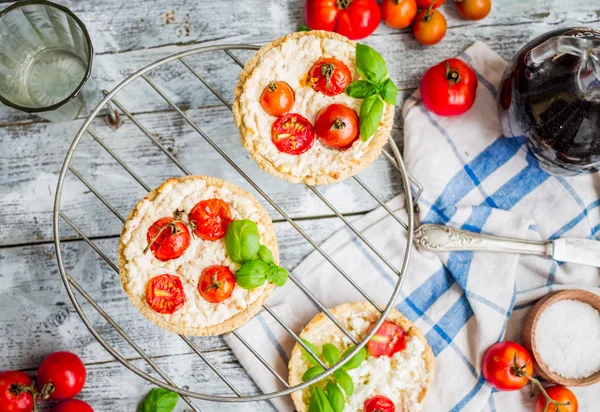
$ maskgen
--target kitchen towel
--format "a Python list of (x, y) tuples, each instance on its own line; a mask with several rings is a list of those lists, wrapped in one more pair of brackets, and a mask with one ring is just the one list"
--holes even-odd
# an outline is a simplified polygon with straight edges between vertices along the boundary
[[(546, 173), (524, 147), (521, 139), (503, 137), (496, 112), (496, 92), (507, 62), (478, 41), (459, 56), (475, 70), (479, 81), (475, 106), (464, 115), (445, 118), (430, 113), (422, 105), (418, 91), (405, 102), (403, 109), (405, 141), (404, 157), (408, 170), (425, 188), (419, 202), (419, 220), (424, 223), (440, 223), (477, 232), (537, 240), (573, 236), (596, 239), (600, 228), (600, 174), (582, 174), (575, 177), (561, 177)], [(423, 330), (436, 356), (436, 375), (425, 402), (425, 411), (530, 411), (535, 407), (526, 390), (511, 392), (495, 392), (481, 377), (481, 359), (487, 347), (500, 340), (519, 340), (522, 321), (537, 299), (549, 292), (577, 286), (599, 293), (600, 271), (595, 268), (561, 263), (538, 257), (503, 254), (461, 252), (435, 253), (414, 249), (404, 285), (394, 306)], [(387, 302), (397, 278), (349, 229), (342, 229), (321, 246), (369, 295), (383, 305)], [(351, 301), (364, 300), (319, 253), (313, 252), (292, 273), (328, 307)], [(268, 312), (263, 311), (238, 331), (282, 377), (287, 378), (287, 361), (295, 342)], [(386, 211), (380, 208), (353, 222), (363, 235), (397, 267), (401, 266), (407, 233)], [(319, 310), (291, 281), (269, 298), (268, 305), (298, 334)], [(282, 389), (282, 384), (231, 334), (224, 339), (264, 393)], [(575, 388), (583, 411), (600, 403), (597, 387)], [(293, 411), (291, 399), (286, 396), (271, 401), (279, 411)], [(405, 219), (402, 196), (390, 201), (390, 207)]]

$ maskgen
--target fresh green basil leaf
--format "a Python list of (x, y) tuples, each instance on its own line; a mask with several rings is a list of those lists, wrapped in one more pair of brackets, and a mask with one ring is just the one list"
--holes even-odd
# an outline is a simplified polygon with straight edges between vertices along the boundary
[(379, 53), (369, 46), (358, 43), (356, 50), (356, 63), (359, 74), (366, 80), (372, 83), (382, 83), (387, 75), (387, 69), (385, 61)]
[[(302, 341), (309, 349), (315, 356), (316, 358), (320, 358), (320, 354), (318, 350), (313, 344), (306, 340), (302, 338), (301, 339)], [(309, 354), (305, 349), (301, 347), (302, 352), (306, 358), (309, 362), (310, 363), (315, 366), (320, 366), (319, 364), (314, 357)]]
[[(368, 354), (367, 349), (364, 347), (358, 351), (356, 355), (355, 355), (346, 362), (343, 367), (346, 370), (351, 370), (356, 368), (361, 365), (363, 361), (367, 358)], [(356, 346), (351, 346), (343, 352), (342, 358), (345, 358)]]
[(378, 127), (382, 117), (384, 106), (383, 102), (378, 95), (374, 95), (365, 99), (362, 103), (360, 109), (360, 136), (362, 141), (368, 141), (375, 133)]
[(286, 269), (278, 266), (271, 262), (267, 278), (267, 280), (279, 287), (283, 286), (287, 280), (289, 275)]
[(337, 369), (333, 374), (335, 380), (342, 388), (345, 392), (347, 396), (351, 396), (354, 390), (354, 385), (351, 377), (346, 371), (342, 369)]
[(327, 396), (324, 391), (320, 388), (314, 387), (313, 391), (310, 398), (308, 412), (335, 412), (330, 403)]
[(274, 262), (274, 258), (272, 253), (269, 248), (263, 245), (260, 245), (257, 255), (259, 259), (266, 263), (270, 263)]
[(394, 106), (396, 105), (397, 99), (398, 89), (389, 77), (383, 84), (380, 91), (381, 96), (383, 100), (390, 104)]
[(245, 289), (253, 289), (262, 285), (266, 280), (269, 269), (269, 265), (259, 260), (251, 260), (245, 262), (236, 273), (236, 283), (241, 287)]
[(363, 99), (377, 93), (377, 88), (371, 83), (365, 80), (358, 80), (351, 83), (346, 87), (345, 91), (346, 95), (354, 98)]
[(337, 363), (340, 359), (340, 352), (336, 346), (330, 343), (325, 343), (322, 347), (323, 356), (328, 363), (329, 365), (333, 365)]
[(329, 381), (326, 386), (326, 393), (329, 401), (334, 411), (335, 412), (343, 412), (345, 405), (345, 400), (344, 395), (342, 391), (336, 383)]
[(225, 241), (227, 253), (232, 260), (238, 263), (253, 260), (257, 255), (260, 245), (260, 240), (257, 225), (250, 220), (234, 220), (229, 225), (226, 232)]
[(137, 412), (172, 412), (178, 402), (179, 398), (177, 394), (161, 388), (153, 388), (145, 399), (140, 405)]
[(301, 25), (298, 30), (299, 32), (310, 31), (312, 30), (306, 25)]
[(303, 382), (311, 379), (325, 371), (324, 370), (323, 367), (319, 366), (313, 366), (306, 370), (302, 376), (302, 380)]

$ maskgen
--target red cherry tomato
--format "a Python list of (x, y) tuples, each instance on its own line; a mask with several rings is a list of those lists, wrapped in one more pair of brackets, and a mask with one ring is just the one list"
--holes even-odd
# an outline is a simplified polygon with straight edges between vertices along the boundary
[(146, 300), (151, 309), (160, 314), (172, 314), (183, 306), (186, 298), (184, 288), (180, 278), (176, 276), (168, 274), (164, 274), (152, 278), (146, 285)]
[(295, 95), (293, 90), (287, 83), (279, 81), (271, 81), (263, 91), (260, 98), (260, 102), (263, 109), (270, 115), (276, 117), (289, 112), (293, 106), (295, 99)]
[(485, 379), (491, 386), (501, 391), (510, 391), (517, 390), (525, 386), (529, 382), (528, 378), (517, 376), (514, 369), (516, 355), (516, 364), (518, 368), (522, 368), (523, 372), (529, 376), (532, 376), (533, 370), (533, 362), (531, 356), (523, 346), (513, 342), (500, 342), (491, 346), (485, 354), (482, 363), (482, 372)]
[(470, 20), (480, 20), (486, 17), (489, 13), (491, 9), (491, 0), (455, 0), (458, 12), (464, 18)]
[(415, 0), (383, 0), (381, 5), (382, 17), (385, 23), (392, 28), (401, 29), (408, 27), (415, 19), (417, 12), (417, 5)]
[(60, 403), (52, 409), (52, 412), (94, 412), (91, 406), (87, 403), (80, 400), (74, 399), (70, 399)]
[(21, 412), (31, 412), (34, 407), (33, 394), (33, 382), (31, 378), (23, 372), (17, 371), (5, 371), (0, 374), (0, 411)]
[(305, 7), (305, 16), (306, 24), (313, 30), (319, 30), (334, 31), (353, 40), (361, 39), (371, 34), (377, 27), (380, 21), (381, 17), (379, 6), (375, 0), (307, 0)]
[(332, 104), (321, 109), (317, 115), (315, 122), (315, 131), (317, 136), (324, 145), (336, 148), (342, 149), (350, 147), (354, 141), (359, 137), (359, 119), (357, 114), (350, 108), (342, 104)]
[(314, 143), (315, 135), (314, 129), (308, 120), (299, 114), (295, 113), (289, 113), (278, 118), (273, 124), (271, 133), (272, 141), (279, 151), (293, 155), (298, 155), (303, 153), (310, 149)]
[(413, 33), (417, 41), (424, 45), (432, 45), (438, 43), (446, 35), (447, 23), (443, 14), (437, 10), (427, 9), (419, 12), (419, 13), (416, 17), (413, 29)]
[(546, 399), (543, 394), (539, 395), (536, 401), (536, 412), (578, 412), (578, 401), (574, 393), (565, 387), (559, 386), (554, 386), (546, 388), (546, 392), (550, 398), (558, 403), (563, 404), (569, 403), (569, 405), (560, 405), (558, 409), (554, 403), (549, 403), (546, 410)]
[(364, 403), (363, 412), (395, 412), (395, 406), (393, 402), (388, 398), (381, 395), (377, 395), (367, 399)]
[(46, 357), (42, 362), (38, 370), (36, 379), (40, 393), (41, 399), (64, 400), (74, 397), (80, 393), (86, 381), (86, 370), (84, 364), (78, 356), (70, 352), (56, 352)]
[(417, 4), (417, 6), (421, 9), (425, 9), (429, 8), (432, 2), (434, 3), (432, 8), (437, 8), (441, 6), (441, 5), (445, 3), (445, 0), (416, 0)]
[(235, 287), (235, 277), (231, 271), (227, 266), (221, 266), (215, 265), (205, 268), (202, 272), (198, 287), (199, 292), (205, 300), (211, 303), (219, 303), (230, 297)]
[(229, 206), (222, 199), (212, 198), (214, 199), (203, 200), (196, 204), (190, 213), (189, 220), (193, 226), (195, 235), (204, 240), (214, 241), (224, 237), (228, 226), (232, 219)]
[(462, 60), (450, 58), (427, 70), (422, 79), (420, 85), (422, 100), (425, 107), (430, 111), (442, 116), (451, 116), (463, 114), (471, 108), (475, 101), (478, 81), (475, 72)]
[(190, 233), (186, 224), (170, 217), (165, 217), (158, 220), (148, 229), (147, 236), (147, 240), (151, 250), (157, 259), (162, 261), (166, 261), (180, 257), (189, 246), (191, 238)]
[(396, 324), (390, 321), (385, 320), (375, 334), (372, 337), (367, 344), (367, 347), (370, 354), (375, 357), (386, 356), (391, 357), (396, 353), (405, 349), (406, 347), (406, 337), (404, 331)]
[(310, 83), (314, 89), (328, 96), (334, 96), (343, 93), (346, 87), (351, 83), (352, 79), (351, 73), (346, 64), (339, 60), (332, 58), (321, 58), (311, 68), (309, 72)]

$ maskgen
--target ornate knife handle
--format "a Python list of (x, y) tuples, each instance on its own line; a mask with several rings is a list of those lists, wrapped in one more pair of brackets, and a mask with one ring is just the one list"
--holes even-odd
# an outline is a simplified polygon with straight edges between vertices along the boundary
[(546, 242), (523, 240), (492, 236), (470, 232), (442, 225), (430, 224), (423, 224), (414, 232), (414, 241), (419, 248), (434, 251), (486, 251), (525, 254), (530, 254), (550, 257), (552, 253), (552, 242)]

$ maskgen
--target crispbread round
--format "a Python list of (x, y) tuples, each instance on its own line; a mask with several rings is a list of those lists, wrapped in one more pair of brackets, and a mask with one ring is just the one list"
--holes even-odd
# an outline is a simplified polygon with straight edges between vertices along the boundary
[(126, 265), (127, 261), (124, 254), (126, 244), (122, 240), (127, 223), (138, 215), (141, 203), (145, 200), (153, 201), (160, 192), (164, 191), (168, 186), (191, 179), (204, 180), (208, 186), (225, 187), (234, 193), (253, 201), (260, 215), (260, 222), (267, 230), (261, 237), (261, 242), (272, 251), (275, 263), (279, 263), (279, 251), (274, 230), (271, 219), (263, 208), (253, 196), (236, 186), (220, 179), (204, 176), (186, 176), (179, 178), (171, 178), (155, 189), (148, 193), (146, 197), (137, 203), (124, 224), (119, 243), (118, 256), (120, 270), (119, 272), (122, 284), (134, 306), (148, 319), (159, 326), (174, 333), (191, 336), (197, 336), (220, 335), (231, 331), (241, 326), (253, 317), (258, 311), (275, 286), (271, 283), (266, 286), (263, 293), (251, 304), (247, 308), (221, 323), (205, 327), (189, 327), (171, 324), (166, 321), (164, 316), (153, 311), (141, 296), (134, 295), (128, 288), (129, 275)]
[[(307, 32), (295, 32), (279, 38), (261, 48), (246, 64), (240, 76), (235, 92), (235, 98), (233, 106), (234, 119), (239, 129), (242, 143), (262, 169), (275, 176), (280, 177), (292, 183), (299, 183), (303, 182), (310, 185), (319, 185), (338, 182), (354, 175), (369, 165), (381, 154), (382, 148), (390, 136), (393, 122), (395, 107), (385, 102), (385, 108), (379, 126), (369, 145), (368, 151), (355, 163), (347, 163), (345, 168), (334, 173), (313, 175), (303, 177), (294, 175), (276, 166), (264, 156), (257, 152), (250, 137), (252, 133), (245, 123), (241, 110), (240, 101), (246, 81), (252, 74), (258, 63), (269, 51), (287, 41), (307, 36), (311, 36), (321, 39), (331, 39), (347, 43), (356, 48), (356, 42), (336, 33), (324, 31), (311, 31)], [(314, 56), (316, 61), (321, 56)], [(270, 135), (263, 137), (270, 140)]]
[[(425, 351), (423, 355), (427, 372), (427, 384), (418, 398), (421, 402), (426, 394), (428, 388), (431, 384), (434, 376), (435, 362), (433, 352), (428, 344), (422, 331), (395, 309), (392, 309), (388, 315), (387, 319), (393, 322), (397, 325), (402, 328), (407, 335), (420, 340), (425, 345)], [(365, 302), (354, 302), (340, 305), (329, 310), (340, 322), (344, 327), (348, 328), (349, 324), (347, 315), (351, 314), (355, 316), (359, 315), (365, 320), (374, 324), (381, 314), (369, 303)], [(299, 385), (302, 381), (302, 376), (307, 368), (307, 364), (304, 358), (300, 345), (296, 343), (294, 347), (288, 364), (289, 374), (289, 382), (290, 386)], [(312, 336), (317, 334), (320, 327), (327, 323), (333, 328), (336, 328), (330, 320), (323, 313), (319, 313), (309, 322), (299, 335), (310, 342), (316, 341)], [(297, 412), (306, 412), (308, 408), (306, 403), (303, 400), (303, 396), (310, 388), (306, 388), (300, 391), (293, 392), (291, 396)]]

